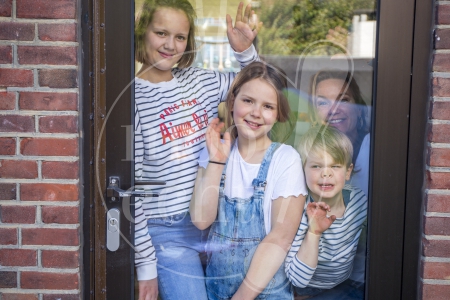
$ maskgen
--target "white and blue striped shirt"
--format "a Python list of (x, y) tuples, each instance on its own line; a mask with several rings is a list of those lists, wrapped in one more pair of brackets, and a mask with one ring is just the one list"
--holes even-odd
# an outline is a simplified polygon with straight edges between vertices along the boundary
[(343, 217), (336, 219), (330, 227), (324, 232), (320, 238), (319, 244), (318, 263), (316, 268), (312, 268), (298, 259), (297, 255), (308, 229), (308, 220), (306, 212), (306, 205), (311, 202), (312, 198), (308, 196), (300, 225), (296, 236), (294, 240), (285, 262), (285, 269), (287, 276), (293, 285), (301, 288), (310, 287), (325, 289), (330, 289), (347, 279), (351, 274), (353, 266), (353, 262), (362, 228), (367, 216), (367, 198), (363, 191), (349, 185), (345, 185), (342, 191), (346, 208)]
[[(237, 73), (224, 73), (192, 67), (180, 69), (176, 68), (172, 69), (173, 79), (167, 82), (153, 83), (139, 78), (135, 79), (135, 179), (139, 181), (157, 180), (166, 182), (166, 186), (147, 186), (160, 196), (158, 197), (136, 198), (135, 214), (136, 228), (135, 244), (136, 248), (135, 264), (137, 269), (138, 280), (148, 280), (156, 277), (156, 259), (150, 236), (147, 231), (146, 220), (150, 218), (166, 217), (188, 211), (198, 168), (197, 162), (200, 152), (205, 147), (205, 134), (207, 126), (213, 118), (218, 117), (218, 106), (220, 102), (225, 100), (228, 90)], [(248, 64), (259, 59), (253, 44), (250, 48), (241, 53), (234, 53), (242, 68)]]

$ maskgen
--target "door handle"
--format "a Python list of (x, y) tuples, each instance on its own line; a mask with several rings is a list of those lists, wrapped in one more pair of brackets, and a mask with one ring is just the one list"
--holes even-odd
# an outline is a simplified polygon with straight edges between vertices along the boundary
[[(109, 185), (107, 188), (107, 197), (111, 197), (111, 201), (115, 201), (116, 196), (117, 197), (121, 198), (126, 197), (133, 197), (131, 196), (140, 197), (157, 197), (160, 195), (152, 191), (136, 191), (124, 190), (120, 188), (120, 178), (117, 176), (109, 176)], [(155, 185), (166, 185), (166, 181), (160, 181), (154, 180), (156, 181), (135, 181), (136, 187), (140, 186)]]

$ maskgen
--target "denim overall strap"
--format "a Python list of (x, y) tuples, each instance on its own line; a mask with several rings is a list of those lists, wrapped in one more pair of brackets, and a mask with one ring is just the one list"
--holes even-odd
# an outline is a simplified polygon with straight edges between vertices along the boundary
[[(253, 189), (253, 195), (249, 198), (228, 197), (223, 193), (226, 168), (224, 168), (219, 195), (219, 203), (217, 219), (212, 225), (209, 234), (207, 246), (208, 262), (206, 269), (206, 286), (209, 300), (224, 300), (232, 297), (242, 283), (252, 261), (253, 256), (260, 243), (266, 236), (264, 216), (264, 205), (265, 183), (272, 157), (279, 144), (273, 142), (266, 151), (257, 176), (254, 180), (257, 186)], [(283, 263), (266, 287), (255, 299), (274, 300), (293, 300), (291, 287), (284, 271)]]
[(278, 148), (281, 144), (279, 143), (273, 142), (266, 151), (265, 155), (261, 163), (260, 169), (259, 169), (257, 177), (252, 182), (252, 184), (255, 190), (258, 188), (265, 188), (267, 175), (271, 161), (272, 158), (274, 153)]

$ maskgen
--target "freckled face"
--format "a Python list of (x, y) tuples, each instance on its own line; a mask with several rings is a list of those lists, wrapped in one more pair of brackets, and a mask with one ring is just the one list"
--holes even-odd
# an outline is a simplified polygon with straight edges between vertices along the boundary
[(262, 141), (269, 140), (267, 134), (271, 129), (277, 120), (277, 109), (278, 105), (277, 94), (273, 86), (261, 79), (257, 78), (245, 83), (241, 88), (234, 102), (233, 109), (233, 116), (234, 122), (237, 127), (239, 139), (243, 138), (259, 142)]
[(317, 153), (310, 152), (308, 155), (304, 170), (305, 172), (306, 181), (312, 197), (316, 201), (323, 201), (329, 203), (333, 203), (337, 198), (341, 196), (341, 192), (345, 184), (346, 180), (349, 180), (353, 168), (352, 164), (348, 169), (345, 165), (335, 163), (332, 157), (327, 152)]
[(357, 121), (361, 114), (360, 110), (358, 109), (352, 94), (348, 88), (344, 93), (345, 85), (345, 81), (338, 79), (329, 79), (321, 81), (317, 86), (316, 91), (315, 106), (317, 115), (323, 124), (329, 124), (348, 136), (352, 140), (357, 137)]
[(181, 10), (163, 7), (155, 11), (152, 21), (149, 26), (146, 33), (146, 44), (147, 64), (153, 66), (157, 71), (170, 72), (174, 65), (179, 61), (187, 46), (187, 41), (190, 29), (189, 21), (185, 13)]

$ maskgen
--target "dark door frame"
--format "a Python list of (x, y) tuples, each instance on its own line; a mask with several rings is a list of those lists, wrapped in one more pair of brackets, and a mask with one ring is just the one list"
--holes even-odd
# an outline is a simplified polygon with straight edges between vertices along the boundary
[[(83, 222), (83, 299), (134, 299), (134, 250), (131, 246), (134, 242), (134, 226), (129, 217), (133, 218), (134, 210), (128, 210), (129, 206), (122, 203), (131, 199), (106, 197), (109, 176), (119, 176), (122, 189), (128, 189), (135, 183), (131, 175), (134, 171), (134, 165), (129, 158), (130, 154), (129, 126), (134, 123), (133, 97), (134, 93), (134, 54), (131, 46), (134, 40), (134, 2), (119, 0), (82, 0), (81, 20), (84, 62), (82, 70), (83, 96), (82, 95), (84, 141), (83, 164), (84, 195)], [(106, 212), (114, 207), (120, 211), (120, 247), (115, 251), (109, 251), (106, 240), (107, 224)]]
[(419, 295), (419, 273), (422, 227), (422, 212), (424, 192), (425, 155), (427, 117), (429, 93), (429, 83), (433, 28), (434, 1), (409, 0), (405, 1), (386, 1), (380, 0), (378, 10), (378, 30), (376, 75), (373, 136), (371, 163), (371, 171), (369, 225), (368, 270), (367, 277), (368, 285), (367, 294), (369, 299), (418, 299)]
[[(378, 6), (378, 31), (376, 64), (374, 117), (371, 170), (369, 221), (369, 242), (366, 299), (415, 299), (419, 297), (419, 277), (422, 210), (424, 195), (425, 142), (429, 91), (429, 80), (432, 45), (434, 1), (404, 0), (380, 0)], [(107, 0), (81, 0), (81, 23), (83, 65), (80, 72), (82, 87), (81, 91), (83, 130), (83, 242), (83, 259), (82, 290), (85, 299), (129, 299), (133, 294), (132, 251), (127, 251), (120, 257), (105, 250), (105, 209), (100, 200), (105, 193), (107, 176), (121, 172), (123, 186), (131, 186), (132, 164), (126, 161), (119, 167), (109, 166), (112, 160), (126, 157), (126, 149), (118, 146), (124, 143), (125, 129), (121, 126), (131, 124), (132, 112), (130, 102), (119, 101), (111, 117), (121, 122), (109, 122), (106, 134), (101, 135), (101, 128), (112, 103), (133, 78), (134, 71), (132, 50), (134, 10), (132, 1)], [(132, 87), (126, 90), (122, 98), (132, 100)], [(100, 188), (97, 188), (96, 175), (101, 178)], [(132, 234), (132, 224), (125, 231)]]

